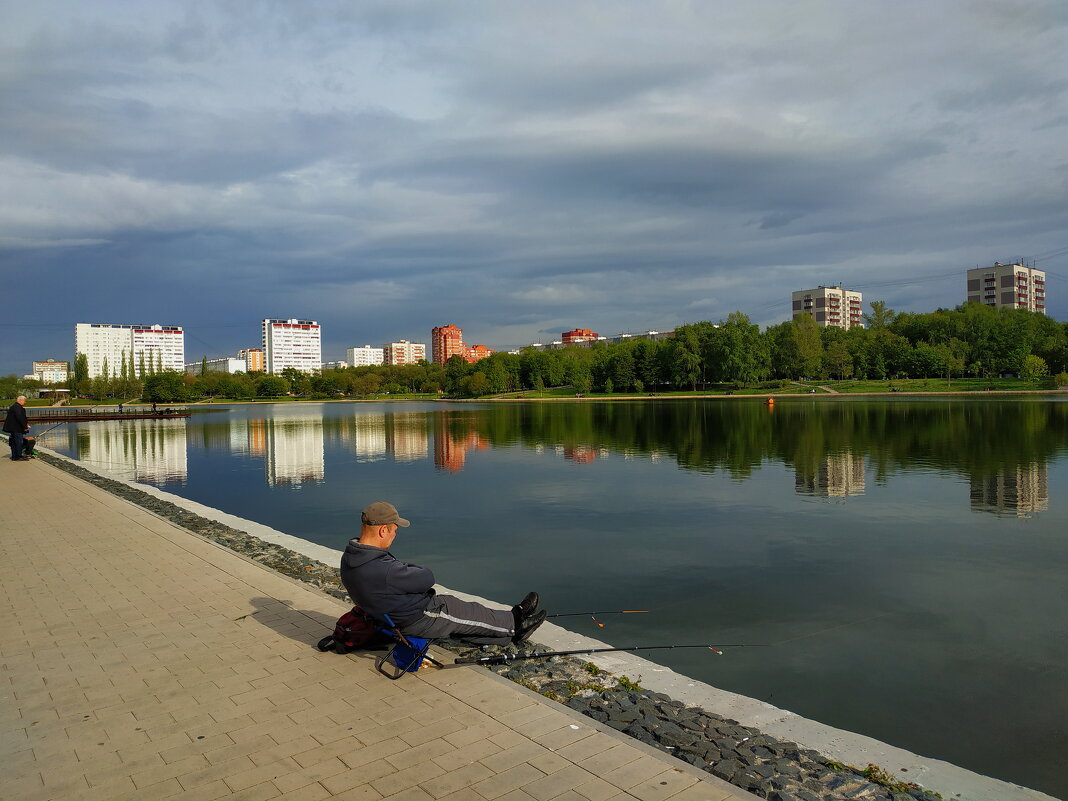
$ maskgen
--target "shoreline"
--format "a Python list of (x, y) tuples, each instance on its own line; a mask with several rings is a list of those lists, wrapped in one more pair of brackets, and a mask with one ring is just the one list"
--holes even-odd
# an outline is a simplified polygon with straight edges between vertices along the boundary
[[(938, 796), (916, 790), (894, 794), (847, 766), (874, 762), (902, 781), (920, 781), (951, 796), (984, 801), (1037, 801), (1052, 798), (1039, 792), (968, 771), (948, 763), (921, 757), (860, 735), (826, 726), (764, 703), (702, 684), (633, 654), (619, 653), (584, 657), (512, 663), (494, 671), (756, 794), (811, 801), (839, 801), (848, 798), (931, 801)], [(144, 508), (197, 535), (212, 540), (287, 576), (309, 583), (337, 599), (348, 601), (336, 575), (340, 552), (176, 496), (156, 488), (119, 479), (44, 448), (44, 461)], [(552, 650), (604, 647), (602, 643), (547, 623), (539, 633)], [(503, 608), (501, 604), (440, 587), (458, 596)], [(642, 688), (627, 676), (641, 676)], [(610, 677), (619, 683), (609, 687)]]
[[(187, 409), (238, 406), (361, 403), (510, 403), (537, 402), (588, 402), (702, 400), (743, 401), (749, 399), (774, 399), (778, 401), (828, 399), (838, 400), (852, 398), (909, 398), (952, 397), (956, 398), (1025, 397), (1043, 396), (1058, 397), (1068, 395), (1068, 388), (1033, 390), (957, 390), (935, 391), (857, 392), (778, 393), (774, 392), (745, 394), (648, 394), (570, 397), (565, 396), (532, 398), (528, 397), (445, 398), (441, 397), (413, 398), (333, 398), (290, 400), (260, 400), (194, 401), (170, 404), (174, 407), (183, 407)], [(123, 405), (135, 407), (150, 405), (143, 402), (128, 402)]]

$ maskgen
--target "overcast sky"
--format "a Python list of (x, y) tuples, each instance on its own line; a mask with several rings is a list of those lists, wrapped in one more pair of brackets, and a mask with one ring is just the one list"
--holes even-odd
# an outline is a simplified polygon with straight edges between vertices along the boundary
[(1051, 316), (1068, 320), (1068, 2), (545, 2), (318, 2), (0, 1), (0, 266), (6, 311), (0, 318), (0, 373), (28, 373), (33, 359), (71, 359), (75, 322), (162, 323), (184, 325), (190, 362), (257, 345), (262, 317), (312, 318), (324, 324), (324, 359), (342, 359), (347, 346), (401, 339), (428, 342), (433, 325), (460, 324), (468, 341), (500, 349), (553, 339), (576, 325), (609, 334), (719, 319), (739, 309), (764, 326), (788, 318), (790, 291), (840, 282), (898, 310), (928, 311), (964, 301), (966, 268), (1023, 257), (1048, 270)]

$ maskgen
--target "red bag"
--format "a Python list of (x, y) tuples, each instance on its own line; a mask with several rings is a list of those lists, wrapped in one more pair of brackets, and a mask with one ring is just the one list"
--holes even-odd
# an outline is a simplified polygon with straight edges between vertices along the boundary
[(316, 646), (321, 652), (333, 649), (336, 653), (345, 654), (358, 649), (370, 649), (392, 642), (392, 638), (377, 629), (376, 622), (356, 605), (351, 610), (342, 615), (335, 624), (334, 632), (320, 641)]

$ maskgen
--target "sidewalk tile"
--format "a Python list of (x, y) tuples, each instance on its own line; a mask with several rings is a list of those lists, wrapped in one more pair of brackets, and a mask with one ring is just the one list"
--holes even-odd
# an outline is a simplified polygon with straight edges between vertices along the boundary
[[(475, 790), (488, 801), (493, 801), (531, 782), (544, 777), (543, 773), (527, 763), (522, 763), (504, 771), (495, 774), (473, 785), (473, 789)], [(589, 801), (603, 801), (600, 799), (589, 799)], [(612, 788), (614, 792), (618, 792), (617, 788)]]
[(444, 774), (430, 781), (423, 782), (420, 786), (437, 800), (487, 778), (493, 773), (481, 763), (470, 763)]
[[(752, 797), (675, 767), (672, 757), (653, 755), (621, 735), (603, 732), (551, 703), (478, 668), (421, 672), (394, 683), (375, 673), (372, 654), (321, 654), (312, 647), (345, 605), (189, 533), (152, 514), (42, 462), (29, 471), (13, 472), (0, 463), (0, 479), (28, 503), (0, 508), (0, 597), (9, 601), (0, 636), (0, 766), (4, 796), (24, 801), (222, 801), (267, 801), (274, 799), (373, 801), (743, 801)], [(83, 555), (77, 571), (53, 562), (52, 554), (75, 548)], [(70, 608), (79, 609), (78, 626), (70, 621)], [(165, 599), (158, 595), (162, 580), (169, 589)], [(46, 515), (19, 518), (44, 507)]]

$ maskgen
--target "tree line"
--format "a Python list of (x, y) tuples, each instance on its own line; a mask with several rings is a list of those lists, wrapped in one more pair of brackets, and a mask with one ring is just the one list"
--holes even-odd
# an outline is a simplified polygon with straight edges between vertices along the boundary
[(968, 376), (990, 378), (1010, 374), (1033, 380), (1068, 369), (1068, 325), (1032, 312), (973, 304), (927, 313), (896, 313), (880, 301), (873, 301), (863, 328), (819, 327), (808, 314), (762, 330), (739, 311), (716, 323), (702, 322), (678, 327), (673, 338), (658, 341), (635, 339), (617, 343), (546, 350), (523, 349), (518, 355), (500, 353), (470, 365), (456, 358), (445, 367), (445, 390), (449, 395), (472, 396), (570, 385), (577, 393), (694, 390), (713, 386), (774, 388), (780, 382), (801, 379), (892, 379)]
[[(522, 349), (518, 354), (500, 352), (472, 364), (454, 356), (446, 365), (424, 362), (415, 365), (350, 367), (309, 374), (289, 368), (278, 374), (211, 372), (205, 363), (200, 375), (183, 374), (146, 365), (121, 364), (115, 374), (89, 378), (85, 354), (77, 354), (68, 388), (76, 395), (109, 396), (171, 402), (218, 397), (245, 399), (292, 395), (326, 398), (340, 395), (425, 394), (469, 397), (570, 386), (577, 394), (695, 390), (713, 386), (777, 388), (780, 382), (801, 379), (892, 379), (970, 376), (988, 378), (1010, 374), (1033, 380), (1068, 370), (1068, 325), (1034, 312), (972, 304), (926, 313), (896, 313), (881, 301), (872, 301), (862, 329), (821, 328), (807, 314), (762, 330), (739, 311), (718, 322), (700, 322), (679, 327), (672, 338), (657, 341), (639, 339), (549, 350)], [(0, 392), (9, 396), (30, 384), (13, 376), (0, 380)]]

